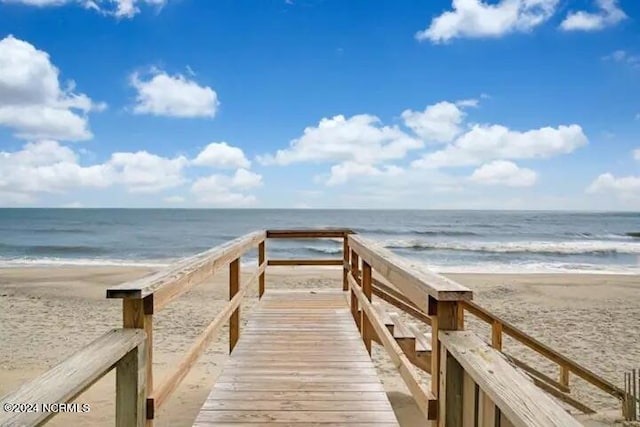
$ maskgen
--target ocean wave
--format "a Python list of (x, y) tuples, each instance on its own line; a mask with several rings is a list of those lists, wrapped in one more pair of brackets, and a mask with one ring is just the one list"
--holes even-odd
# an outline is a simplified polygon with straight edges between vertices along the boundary
[(342, 252), (342, 248), (328, 247), (307, 246), (306, 245), (304, 249), (308, 251), (313, 253), (326, 254), (341, 254)]
[(408, 249), (418, 251), (440, 250), (470, 252), (503, 253), (531, 253), (553, 255), (592, 254), (596, 255), (617, 254), (640, 254), (640, 243), (628, 242), (596, 241), (574, 241), (552, 242), (539, 241), (529, 242), (479, 242), (475, 241), (455, 242), (434, 242), (414, 239), (412, 240), (398, 240), (385, 242), (384, 246), (390, 249)]
[(522, 263), (518, 264), (496, 263), (483, 263), (472, 265), (439, 265), (429, 264), (428, 267), (435, 272), (445, 274), (451, 273), (456, 274), (596, 274), (619, 275), (635, 275), (640, 273), (640, 267), (613, 265), (583, 264), (553, 263)]
[(57, 266), (85, 266), (98, 267), (102, 266), (119, 267), (146, 267), (157, 268), (170, 266), (169, 265), (176, 260), (142, 260), (122, 259), (68, 258), (45, 257), (41, 258), (0, 258), (0, 268), (15, 267), (34, 267)]
[(414, 235), (437, 236), (449, 236), (453, 237), (458, 236), (462, 237), (467, 236), (478, 236), (481, 234), (469, 231), (449, 230), (429, 230), (407, 229), (397, 229), (391, 228), (387, 229), (383, 228), (355, 228), (354, 231), (358, 233), (366, 234), (389, 235)]

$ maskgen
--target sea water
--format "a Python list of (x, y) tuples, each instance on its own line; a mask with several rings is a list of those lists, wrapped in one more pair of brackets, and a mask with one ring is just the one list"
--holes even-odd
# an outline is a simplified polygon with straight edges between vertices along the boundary
[[(640, 213), (597, 213), (575, 212), (361, 210), (283, 210), (240, 209), (236, 210), (170, 209), (0, 209), (0, 266), (51, 265), (137, 265), (160, 266), (207, 249), (254, 230), (272, 228), (350, 228), (398, 254), (421, 262), (436, 271), (445, 272), (585, 272), (640, 273), (640, 237)], [(321, 240), (306, 239), (268, 241), (267, 248), (269, 258), (305, 257), (320, 258), (335, 258), (341, 255), (342, 245), (339, 239)], [(254, 250), (242, 259), (244, 263), (256, 262)]]

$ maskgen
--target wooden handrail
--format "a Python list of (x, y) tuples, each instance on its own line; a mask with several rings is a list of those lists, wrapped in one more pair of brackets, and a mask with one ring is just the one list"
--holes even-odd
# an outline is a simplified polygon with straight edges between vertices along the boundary
[(152, 314), (160, 310), (175, 298), (185, 293), (197, 284), (208, 278), (217, 270), (233, 261), (252, 248), (257, 246), (266, 239), (266, 231), (258, 231), (238, 238), (184, 260), (177, 265), (155, 274), (130, 282), (109, 288), (106, 294), (107, 298), (145, 299), (144, 309), (146, 314)]
[(624, 398), (624, 391), (610, 382), (575, 362), (527, 334), (520, 329), (492, 313), (475, 303), (470, 301), (465, 301), (463, 305), (465, 310), (468, 311), (487, 323), (499, 322), (502, 326), (502, 333), (510, 336), (545, 357), (561, 366), (568, 368), (573, 373), (607, 393), (619, 399)]
[[(28, 382), (15, 391), (0, 398), (0, 404), (17, 404), (38, 405), (36, 410), (16, 412), (10, 411), (0, 411), (0, 426), (23, 426), (40, 425), (58, 413), (44, 410), (43, 404), (57, 404), (70, 402), (102, 377), (137, 348), (142, 355), (146, 336), (143, 330), (127, 329), (115, 329), (106, 333), (81, 349), (65, 360), (33, 380)], [(140, 384), (139, 367), (144, 380), (144, 366), (137, 366), (136, 360), (132, 360), (133, 364), (133, 371), (119, 372), (118, 377), (119, 394), (125, 393), (134, 401), (116, 401), (119, 420), (127, 420), (130, 424), (118, 424), (123, 425), (142, 426), (141, 422), (144, 418), (144, 381)], [(127, 385), (133, 387), (133, 391), (125, 389)], [(137, 350), (135, 355), (133, 359), (137, 359)]]
[(427, 295), (438, 301), (456, 301), (472, 299), (472, 291), (456, 282), (429, 270), (420, 264), (413, 263), (391, 252), (373, 241), (351, 233), (348, 237), (348, 246), (357, 253), (361, 259), (371, 265), (375, 271), (401, 291), (410, 300), (420, 308), (427, 312), (428, 302)]
[[(548, 427), (562, 427), (581, 426), (581, 424), (548, 396), (539, 389), (527, 378), (512, 367), (500, 352), (490, 347), (479, 338), (469, 331), (440, 332), (440, 341), (446, 350), (459, 364), (483, 392), (508, 420), (515, 426)], [(471, 397), (462, 395), (462, 399), (458, 398), (457, 404), (462, 420), (467, 414), (477, 418), (478, 414), (471, 405), (468, 412), (463, 412), (464, 401)], [(447, 399), (457, 397), (447, 395)], [(442, 416), (452, 416), (447, 413)]]
[(302, 239), (325, 238), (342, 238), (354, 232), (349, 229), (289, 229), (287, 230), (266, 230), (266, 237), (272, 239)]
[(366, 297), (352, 273), (348, 275), (349, 286), (366, 315), (377, 336), (378, 340), (381, 342), (394, 365), (398, 370), (400, 374), (416, 402), (416, 403), (427, 419), (435, 419), (436, 415), (436, 398), (428, 389), (423, 386), (419, 378), (414, 370), (410, 361), (395, 340), (393, 336), (386, 327), (377, 314), (372, 304)]

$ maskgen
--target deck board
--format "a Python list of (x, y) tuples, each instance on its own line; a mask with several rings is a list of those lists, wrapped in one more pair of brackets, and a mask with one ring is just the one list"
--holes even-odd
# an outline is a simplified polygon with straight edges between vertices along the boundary
[(286, 291), (268, 290), (252, 313), (231, 356), (196, 419), (194, 426), (257, 426), (279, 424), (294, 424), (298, 426), (399, 426), (396, 417), (351, 315), (344, 294), (339, 291)]

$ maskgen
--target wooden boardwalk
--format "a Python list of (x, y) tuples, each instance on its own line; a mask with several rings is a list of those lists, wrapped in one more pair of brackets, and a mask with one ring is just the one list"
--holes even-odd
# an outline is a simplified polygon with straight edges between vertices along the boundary
[(397, 420), (348, 307), (345, 293), (339, 291), (280, 291), (271, 289), (266, 292), (258, 306), (253, 310), (238, 342), (195, 422), (195, 426), (225, 426), (280, 424), (339, 426), (398, 426)]

